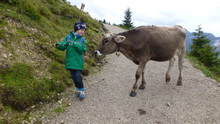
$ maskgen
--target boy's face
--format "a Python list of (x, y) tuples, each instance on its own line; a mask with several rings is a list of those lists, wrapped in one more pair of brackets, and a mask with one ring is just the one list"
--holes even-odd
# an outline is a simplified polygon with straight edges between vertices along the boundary
[(74, 32), (80, 35), (83, 35), (85, 33), (85, 29), (79, 29), (81, 30), (76, 30), (78, 31)]

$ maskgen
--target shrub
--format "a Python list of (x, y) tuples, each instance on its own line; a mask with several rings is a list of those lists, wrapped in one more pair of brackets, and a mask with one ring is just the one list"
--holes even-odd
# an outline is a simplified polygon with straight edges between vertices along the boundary
[(16, 63), (8, 70), (7, 75), (6, 75), (3, 77), (4, 83), (2, 99), (3, 104), (11, 105), (16, 108), (19, 109), (23, 109), (33, 104), (32, 98), (31, 98), (34, 93), (34, 89), (30, 90), (31, 86), (36, 82), (33, 77), (33, 69), (29, 66), (25, 64), (17, 63)]
[[(51, 101), (53, 99), (57, 99), (58, 97), (57, 93), (60, 93), (64, 91), (68, 85), (70, 85), (68, 78), (67, 73), (62, 73), (63, 75), (54, 74), (52, 80), (44, 78), (42, 79), (38, 79), (34, 78), (34, 68), (29, 65), (22, 63), (16, 63), (5, 72), (5, 74), (0, 76), (3, 78), (4, 87), (0, 86), (1, 92), (1, 99), (3, 104), (5, 105), (9, 105), (18, 110), (22, 110), (26, 109), (26, 108), (38, 103), (41, 102)], [(59, 72), (63, 70), (59, 67), (52, 71), (56, 71), (54, 70), (59, 69)], [(57, 81), (58, 78), (63, 78), (63, 81)]]

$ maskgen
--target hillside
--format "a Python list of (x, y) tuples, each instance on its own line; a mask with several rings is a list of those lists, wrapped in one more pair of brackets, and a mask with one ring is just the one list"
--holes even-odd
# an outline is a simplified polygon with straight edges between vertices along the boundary
[(84, 21), (87, 25), (87, 29), (84, 37), (89, 41), (87, 45), (87, 58), (83, 75), (89, 75), (93, 67), (97, 66), (96, 62), (93, 58), (91, 53), (95, 48), (101, 36), (99, 32), (105, 30), (102, 24), (91, 18), (88, 13), (82, 12), (76, 7), (71, 5), (64, 0), (1, 0), (0, 3), (0, 122), (15, 122), (25, 117), (21, 116), (13, 121), (11, 113), (23, 111), (40, 103), (49, 102), (59, 99), (59, 94), (65, 91), (68, 86), (69, 88), (73, 84), (68, 71), (66, 71), (64, 66), (65, 60), (65, 52), (56, 50), (53, 45), (61, 40), (73, 30), (73, 24), (78, 21)]

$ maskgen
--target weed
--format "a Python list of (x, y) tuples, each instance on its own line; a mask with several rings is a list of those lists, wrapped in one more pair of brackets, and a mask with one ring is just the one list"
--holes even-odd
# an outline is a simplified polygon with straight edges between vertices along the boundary
[(54, 108), (54, 112), (59, 113), (57, 114), (64, 112), (65, 110), (65, 108), (63, 107), (59, 107), (55, 109)]
[(6, 30), (5, 29), (1, 29), (0, 32), (0, 38), (2, 38), (6, 36)]
[(7, 21), (3, 20), (5, 19), (0, 18), (0, 25), (7, 25), (8, 24)]

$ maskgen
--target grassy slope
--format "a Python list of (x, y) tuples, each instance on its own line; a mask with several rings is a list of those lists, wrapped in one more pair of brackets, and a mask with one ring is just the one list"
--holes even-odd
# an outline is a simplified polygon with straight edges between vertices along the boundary
[(189, 60), (190, 60), (193, 66), (198, 69), (202, 71), (206, 76), (211, 78), (217, 81), (218, 82), (220, 82), (220, 72), (216, 72), (212, 71), (208, 68), (203, 65), (205, 64), (203, 64), (194, 57), (187, 54), (185, 57)]
[(88, 28), (84, 37), (90, 42), (87, 45), (87, 60), (85, 66), (84, 75), (88, 74), (92, 68), (96, 66), (96, 62), (93, 58), (91, 54), (96, 47), (101, 36), (98, 31), (103, 29), (102, 25), (98, 22), (90, 17), (87, 13), (82, 12), (77, 8), (68, 4), (65, 1), (59, 0), (3, 0), (0, 3), (0, 70), (0, 120), (4, 121), (8, 121), (11, 119), (4, 118), (3, 113), (7, 112), (7, 108), (12, 108), (16, 110), (22, 111), (31, 106), (43, 102), (49, 102), (55, 99), (59, 99), (59, 93), (63, 92), (68, 87), (72, 85), (69, 73), (64, 69), (65, 57), (65, 52), (56, 50), (54, 44), (61, 41), (73, 28), (74, 23), (80, 20), (86, 23)]

